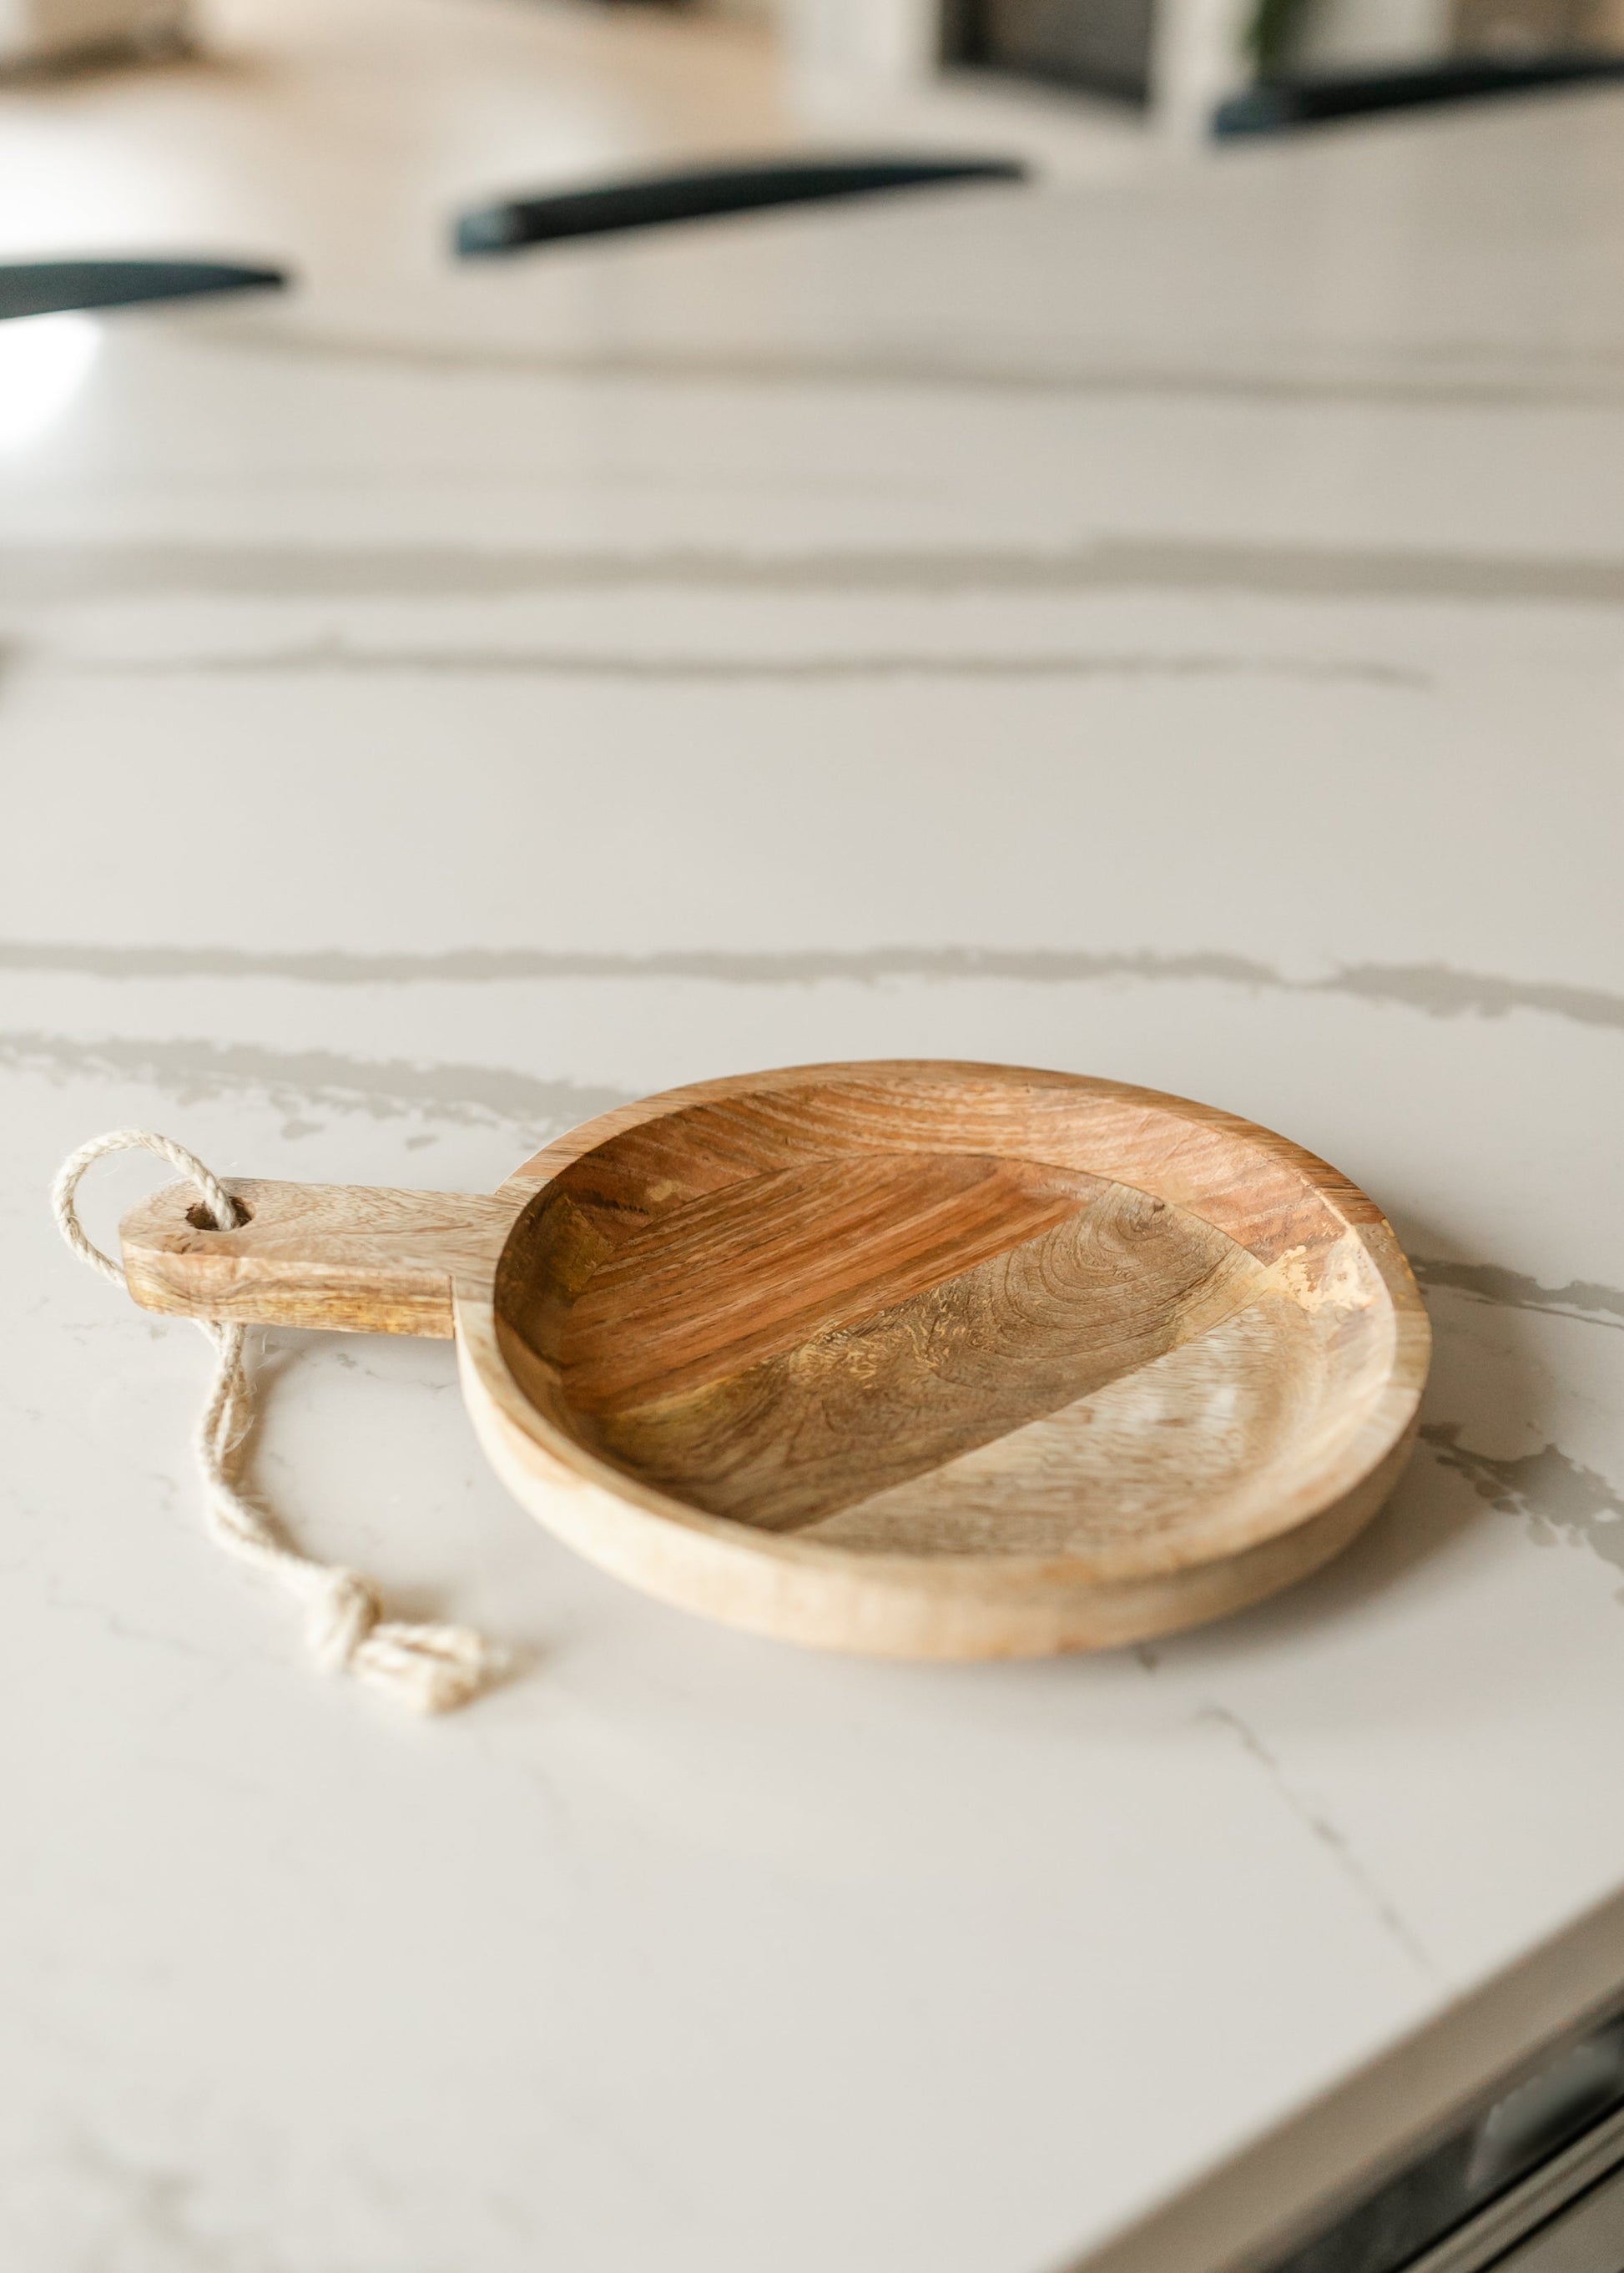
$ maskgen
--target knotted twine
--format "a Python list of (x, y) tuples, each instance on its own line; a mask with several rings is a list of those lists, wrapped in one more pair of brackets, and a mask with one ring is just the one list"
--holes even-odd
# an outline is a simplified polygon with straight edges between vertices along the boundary
[[(305, 1633), (311, 1652), (325, 1669), (345, 1671), (417, 1712), (436, 1713), (460, 1707), (500, 1673), (502, 1654), (467, 1626), (387, 1620), (372, 1584), (352, 1569), (323, 1564), (298, 1551), (281, 1535), (274, 1520), (239, 1489), (237, 1478), (243, 1445), (252, 1422), (254, 1397), (244, 1362), (244, 1326), (199, 1319), (197, 1323), (216, 1352), (215, 1370), (193, 1437), (195, 1454), (205, 1482), (210, 1527), (220, 1544), (237, 1558), (270, 1573), (306, 1605)], [(64, 1161), (52, 1186), (52, 1206), (58, 1227), (73, 1252), (112, 1283), (128, 1290), (124, 1271), (88, 1240), (78, 1216), (75, 1195), (81, 1177), (96, 1159), (122, 1150), (144, 1149), (157, 1154), (197, 1185), (215, 1228), (234, 1229), (244, 1219), (231, 1196), (207, 1167), (185, 1148), (154, 1132), (126, 1129), (105, 1134), (82, 1145)]]

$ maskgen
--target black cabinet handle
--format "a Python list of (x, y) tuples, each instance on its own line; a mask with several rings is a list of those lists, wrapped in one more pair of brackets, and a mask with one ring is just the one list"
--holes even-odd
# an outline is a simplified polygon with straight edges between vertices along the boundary
[(1282, 131), (1315, 124), (1404, 109), (1509, 95), (1589, 81), (1624, 79), (1624, 56), (1577, 51), (1511, 59), (1462, 57), (1436, 64), (1373, 73), (1270, 78), (1219, 104), (1213, 116), (1213, 132), (1220, 139)]
[(455, 251), (462, 259), (506, 253), (533, 244), (576, 236), (650, 227), (810, 200), (843, 198), (964, 180), (1023, 180), (1027, 169), (1018, 161), (995, 159), (870, 157), (842, 160), (799, 159), (652, 174), (579, 190), (507, 199), (467, 212), (455, 223)]
[(282, 269), (184, 259), (78, 259), (0, 263), (0, 319), (188, 297), (204, 294), (282, 288), (289, 280)]

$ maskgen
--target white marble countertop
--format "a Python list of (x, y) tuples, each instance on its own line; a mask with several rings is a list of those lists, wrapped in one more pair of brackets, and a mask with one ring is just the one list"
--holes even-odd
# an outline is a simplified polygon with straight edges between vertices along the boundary
[[(0, 2257), (33, 2273), (1035, 2273), (1079, 2255), (1624, 1882), (1624, 1350), (1619, 738), (1624, 717), (1624, 101), (1589, 95), (1358, 131), (1089, 191), (981, 191), (722, 224), (329, 296), (120, 316), (57, 412), (0, 460), (6, 818), (0, 850), (6, 1441)], [(228, 1172), (486, 1189), (546, 1135), (612, 1100), (753, 1064), (871, 1054), (980, 1056), (1109, 1073), (1235, 1107), (1327, 1155), (1384, 1204), (1418, 1262), (1439, 1339), (1425, 1446), (1390, 1512), (1339, 1565), (1266, 1609), (1151, 1651), (1049, 1664), (926, 1669), (803, 1656), (661, 1609), (581, 1564), (515, 1509), (476, 1452), (445, 1344), (277, 1337), (258, 1474), (304, 1537), (527, 1652), (524, 1675), (463, 1716), (422, 1728), (308, 1670), (288, 1610), (201, 1535), (186, 1447), (205, 1357), (194, 1332), (137, 1315), (60, 1249), (41, 1194), (60, 1154), (106, 1126), (157, 1124)], [(92, 1199), (101, 1231), (152, 1171), (120, 1163)]]

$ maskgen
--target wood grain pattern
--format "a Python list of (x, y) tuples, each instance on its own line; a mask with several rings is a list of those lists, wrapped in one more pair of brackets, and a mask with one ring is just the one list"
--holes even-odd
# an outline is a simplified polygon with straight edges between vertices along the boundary
[(453, 1333), (452, 1287), (458, 1277), (488, 1279), (514, 1219), (512, 1202), (498, 1197), (231, 1179), (227, 1189), (250, 1212), (250, 1221), (228, 1234), (198, 1223), (197, 1193), (188, 1185), (168, 1186), (129, 1212), (120, 1228), (130, 1292), (146, 1309), (232, 1320), (447, 1338)]
[(1312, 1321), (1295, 1303), (1249, 1291), (1245, 1307), (1129, 1372), (1013, 1431), (902, 1483), (848, 1504), (815, 1525), (818, 1539), (865, 1551), (1086, 1556), (1103, 1578), (1124, 1542), (1137, 1567), (1148, 1540), (1160, 1536), (1188, 1548), (1192, 1509), (1230, 1521), (1244, 1501), (1270, 1492), (1282, 1461), (1289, 1461), (1323, 1390), (1324, 1353)]
[[(1262, 1265), (1208, 1225), (1124, 1186), (1100, 1186), (1094, 1203), (1046, 1232), (928, 1287), (735, 1372), (718, 1372), (696, 1388), (639, 1405), (586, 1406), (597, 1418), (596, 1444), (611, 1459), (699, 1506), (776, 1531), (816, 1522), (837, 1508), (910, 1478), (919, 1478), (1140, 1365), (1245, 1302), (1264, 1275)], [(567, 1341), (561, 1384), (566, 1401), (582, 1413), (573, 1347)], [(703, 1317), (708, 1291), (701, 1285), (688, 1299)]]
[(488, 1452), (525, 1504), (595, 1560), (658, 1594), (735, 1623), (820, 1646), (928, 1656), (992, 1655), (1103, 1646), (1215, 1617), (1314, 1569), (1378, 1509), (1409, 1455), (1429, 1350), (1425, 1313), (1392, 1232), (1365, 1193), (1289, 1141), (1211, 1107), (1101, 1081), (1018, 1068), (894, 1062), (797, 1069), (695, 1086), (617, 1111), (543, 1150), (489, 1199), (254, 1185), (255, 1222), (230, 1235), (196, 1229), (169, 1195), (125, 1225), (133, 1291), (155, 1308), (410, 1331), (445, 1331), (454, 1309), (467, 1400)]
[(1216, 1109), (1118, 1084), (1018, 1068), (879, 1062), (853, 1067), (811, 1067), (681, 1091), (604, 1117), (608, 1141), (585, 1146), (575, 1131), (523, 1166), (503, 1189), (523, 1195), (558, 1183), (584, 1207), (600, 1212), (611, 1234), (752, 1175), (864, 1152), (951, 1150), (1026, 1159), (1139, 1185), (1194, 1211), (1269, 1260), (1292, 1244), (1337, 1236), (1347, 1221), (1382, 1221), (1375, 1204), (1336, 1171), (1287, 1140)]
[(1094, 1178), (983, 1155), (874, 1154), (756, 1177), (662, 1216), (603, 1261), (569, 1311), (559, 1354), (568, 1377), (569, 1402), (578, 1409), (607, 1414), (688, 1391), (891, 1306), (1074, 1216), (1105, 1188)]

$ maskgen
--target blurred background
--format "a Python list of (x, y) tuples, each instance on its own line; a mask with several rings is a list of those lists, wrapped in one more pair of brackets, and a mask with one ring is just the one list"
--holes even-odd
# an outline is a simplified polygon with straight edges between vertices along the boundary
[(500, 184), (539, 190), (686, 159), (846, 145), (993, 152), (1027, 160), (1059, 179), (1113, 174), (1201, 151), (1219, 129), (1263, 131), (1294, 123), (1295, 107), (1257, 93), (1334, 85), (1342, 110), (1477, 90), (1447, 78), (1484, 63), (1494, 75), (1605, 67), (1624, 53), (1624, 0), (0, 0), (0, 253), (13, 258), (166, 246), (274, 248), (305, 275), (424, 267), (441, 256), (447, 210)]

